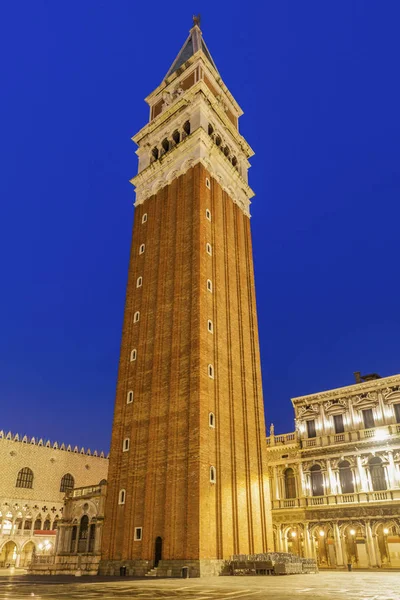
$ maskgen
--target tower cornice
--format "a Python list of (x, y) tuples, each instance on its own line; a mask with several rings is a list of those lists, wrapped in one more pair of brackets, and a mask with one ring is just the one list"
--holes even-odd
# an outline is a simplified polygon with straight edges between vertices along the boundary
[(174, 148), (160, 160), (151, 164), (130, 181), (136, 187), (136, 199), (135, 206), (142, 204), (145, 200), (155, 194), (163, 187), (177, 177), (185, 173), (198, 163), (202, 163), (208, 171), (219, 183), (232, 199), (243, 211), (246, 215), (250, 217), (249, 207), (250, 199), (254, 196), (254, 192), (231, 164), (226, 159), (207, 134), (202, 128), (199, 128)]

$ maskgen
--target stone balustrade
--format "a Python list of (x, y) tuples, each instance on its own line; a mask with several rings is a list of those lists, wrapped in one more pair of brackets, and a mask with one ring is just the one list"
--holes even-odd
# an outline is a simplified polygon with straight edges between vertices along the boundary
[(340, 494), (321, 496), (315, 496), (276, 500), (272, 501), (272, 510), (281, 509), (295, 508), (304, 507), (325, 506), (349, 504), (363, 504), (368, 503), (400, 501), (400, 489), (364, 492), (359, 492), (351, 494)]

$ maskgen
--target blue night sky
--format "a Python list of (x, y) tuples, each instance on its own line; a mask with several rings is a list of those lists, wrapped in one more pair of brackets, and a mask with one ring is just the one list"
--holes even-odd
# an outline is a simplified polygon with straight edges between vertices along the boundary
[(298, 0), (165, 2), (78, 0), (60, 1), (4, 1), (0, 7), (1, 207), (0, 234), (1, 269), (0, 390), (2, 428), (107, 451), (110, 438), (128, 264), (134, 195), (129, 179), (136, 174), (137, 162), (132, 136), (147, 122), (148, 108), (142, 99), (160, 83), (187, 36), (193, 13), (201, 12), (204, 37), (223, 79), (245, 112), (239, 128), (255, 151), (249, 181), (256, 194), (251, 208), (265, 404), (268, 426), (272, 419), (278, 433), (293, 430), (291, 397), (353, 383), (353, 370), (389, 375), (400, 372), (399, 256), (400, 166), (399, 2)]

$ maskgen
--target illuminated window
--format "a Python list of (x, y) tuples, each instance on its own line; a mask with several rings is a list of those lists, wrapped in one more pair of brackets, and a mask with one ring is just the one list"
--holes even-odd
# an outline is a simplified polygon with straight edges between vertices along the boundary
[(207, 290), (211, 292), (212, 294), (213, 289), (212, 282), (209, 278), (207, 281)]
[(211, 221), (211, 213), (207, 208), (206, 210), (206, 216), (207, 220)]
[(208, 332), (213, 333), (213, 324), (211, 320), (208, 320)]
[(121, 505), (125, 504), (125, 502), (126, 494), (125, 489), (121, 489), (119, 493), (119, 498), (118, 503)]
[(139, 254), (143, 254), (145, 251), (145, 244), (141, 244), (139, 250)]
[(209, 189), (211, 189), (210, 181), (209, 178), (206, 178), (206, 187)]
[(133, 391), (129, 391), (127, 395), (127, 402), (128, 404), (133, 402)]
[(135, 361), (137, 357), (137, 350), (135, 349), (134, 348), (131, 352), (130, 359), (131, 361)]
[(212, 248), (210, 244), (208, 242), (206, 245), (206, 250), (207, 252), (211, 257), (212, 253)]
[(209, 415), (209, 425), (211, 428), (215, 428), (215, 417), (214, 413), (210, 412)]
[(134, 314), (134, 323), (137, 323), (139, 321), (140, 317), (140, 312), (138, 311), (137, 310)]
[(136, 286), (138, 288), (142, 286), (142, 281), (143, 281), (141, 276), (140, 275), (137, 279)]
[(208, 367), (208, 376), (213, 379), (214, 379), (214, 370), (213, 365), (209, 364)]
[(142, 224), (146, 223), (147, 221), (147, 213), (144, 213), (142, 217)]
[(130, 440), (129, 438), (125, 438), (123, 442), (123, 452), (127, 452), (129, 450), (130, 444)]

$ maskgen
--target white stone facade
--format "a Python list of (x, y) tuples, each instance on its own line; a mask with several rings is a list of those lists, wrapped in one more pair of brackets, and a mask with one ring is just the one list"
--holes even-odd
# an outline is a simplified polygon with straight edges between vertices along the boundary
[(350, 386), (292, 399), (296, 417), (296, 431), (285, 435), (275, 435), (273, 427), (267, 441), (267, 458), (270, 474), (275, 543), (277, 550), (298, 552), (307, 557), (316, 557), (321, 567), (342, 567), (350, 562), (355, 567), (400, 567), (400, 374), (392, 377), (376, 378)]
[(32, 438), (23, 437), (0, 431), (0, 459), (2, 467), (0, 481), (0, 567), (12, 566), (25, 567), (29, 565), (33, 554), (48, 553), (54, 552), (57, 522), (63, 517), (65, 491), (61, 491), (62, 483), (80, 487), (107, 479), (108, 459), (102, 454), (88, 450), (75, 448)]

